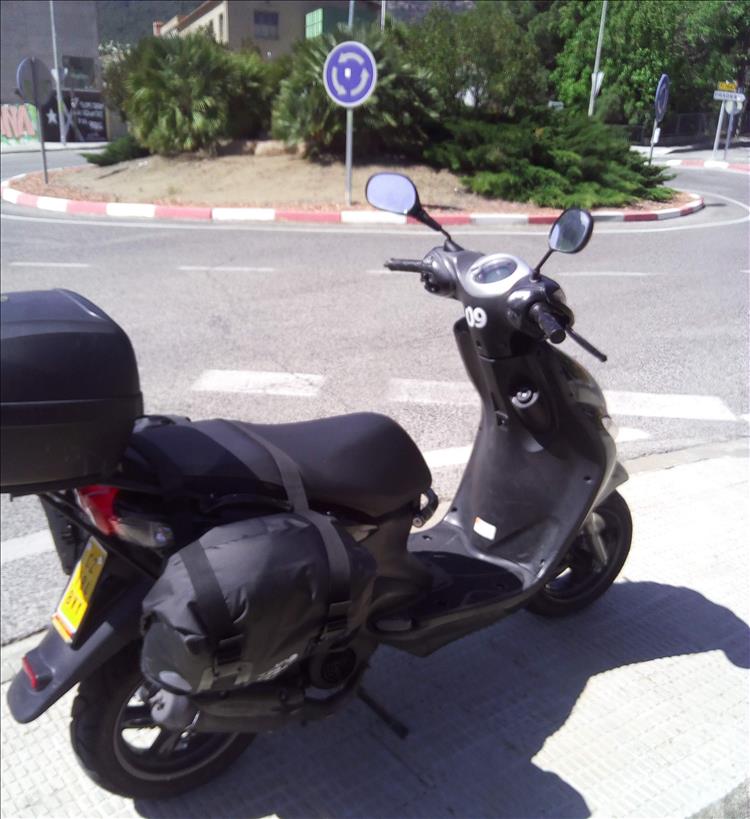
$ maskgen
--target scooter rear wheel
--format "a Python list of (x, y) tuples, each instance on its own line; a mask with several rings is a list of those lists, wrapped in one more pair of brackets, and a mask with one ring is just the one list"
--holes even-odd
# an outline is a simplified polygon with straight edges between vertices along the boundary
[(577, 536), (555, 576), (527, 604), (528, 610), (535, 614), (548, 617), (564, 616), (580, 610), (602, 596), (612, 584), (621, 570), (629, 553), (632, 536), (632, 519), (626, 502), (619, 493), (615, 492), (610, 495), (592, 512), (600, 540), (597, 544), (592, 543), (592, 533), (584, 530)]
[(159, 728), (150, 716), (150, 709), (140, 696), (140, 689), (145, 682), (139, 668), (139, 646), (135, 644), (123, 650), (81, 683), (73, 705), (70, 727), (71, 742), (79, 762), (89, 777), (98, 785), (114, 793), (131, 798), (168, 798), (192, 789), (211, 780), (238, 758), (254, 738), (254, 734), (188, 734)]

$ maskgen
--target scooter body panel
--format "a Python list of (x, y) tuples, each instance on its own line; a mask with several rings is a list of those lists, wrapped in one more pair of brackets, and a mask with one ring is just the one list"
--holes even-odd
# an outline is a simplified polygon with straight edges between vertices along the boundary
[[(140, 638), (141, 603), (151, 584), (140, 583), (127, 591), (107, 610), (105, 615), (93, 628), (86, 639), (77, 646), (65, 642), (54, 628), (50, 627), (38, 646), (28, 653), (27, 659), (37, 678), (37, 688), (33, 688), (28, 675), (23, 670), (16, 674), (8, 690), (7, 700), (12, 716), (20, 723), (32, 722), (71, 689), (128, 644)], [(94, 609), (91, 615), (98, 615)]]

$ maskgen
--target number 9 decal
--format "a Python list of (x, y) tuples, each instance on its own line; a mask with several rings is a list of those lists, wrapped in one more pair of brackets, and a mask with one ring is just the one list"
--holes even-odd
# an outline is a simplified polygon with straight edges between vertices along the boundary
[(487, 324), (487, 315), (485, 310), (480, 307), (473, 308), (469, 306), (465, 308), (465, 314), (467, 322), (470, 327), (479, 329), (484, 328)]

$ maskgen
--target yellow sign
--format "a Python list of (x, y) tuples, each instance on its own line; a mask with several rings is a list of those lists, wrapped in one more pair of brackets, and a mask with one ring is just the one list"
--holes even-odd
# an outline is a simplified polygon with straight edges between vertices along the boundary
[(738, 86), (736, 81), (724, 81), (722, 82), (718, 82), (717, 86), (717, 90), (735, 92)]
[(92, 538), (88, 543), (81, 557), (74, 570), (58, 607), (52, 618), (54, 626), (66, 642), (70, 642), (80, 627), (89, 605), (93, 593), (103, 569), (107, 554), (103, 547)]

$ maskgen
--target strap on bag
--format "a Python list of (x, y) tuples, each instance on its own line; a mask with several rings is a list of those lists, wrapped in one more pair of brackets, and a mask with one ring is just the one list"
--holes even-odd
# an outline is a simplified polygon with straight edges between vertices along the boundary
[(217, 664), (222, 665), (240, 660), (243, 635), (238, 633), (215, 574), (205, 553), (203, 544), (200, 539), (181, 549), (180, 555), (196, 594), (196, 601), (199, 601), (199, 616), (206, 630)]
[[(245, 459), (243, 452), (248, 439), (252, 440), (268, 452), (277, 467), (286, 495), (295, 513), (309, 521), (320, 532), (327, 554), (329, 570), (328, 613), (319, 640), (334, 639), (346, 630), (350, 605), (350, 589), (351, 573), (348, 553), (331, 520), (326, 516), (311, 510), (299, 470), (293, 460), (284, 452), (257, 433), (225, 419), (203, 424), (200, 431), (211, 438), (241, 461), (250, 472), (254, 473), (256, 465)], [(208, 613), (208, 618), (221, 627), (224, 635), (230, 634), (235, 628), (213, 572), (199, 541), (191, 545), (185, 564), (195, 588), (200, 591), (193, 580), (193, 574), (202, 575), (209, 573), (221, 600), (223, 613), (219, 605), (210, 603), (216, 596), (209, 589), (206, 599), (209, 605), (200, 609), (212, 608), (220, 613)], [(190, 565), (199, 550), (205, 564), (198, 563), (191, 569)]]

